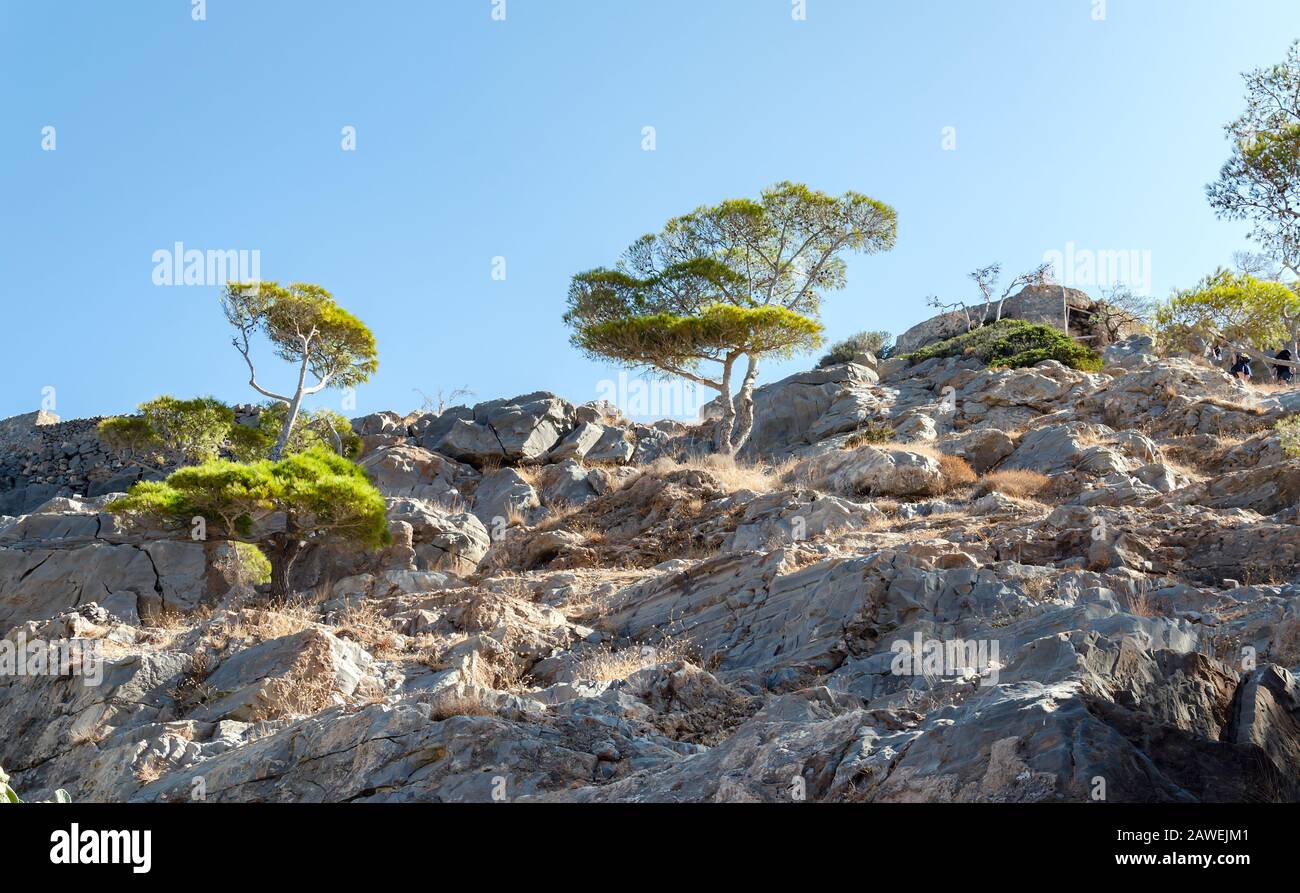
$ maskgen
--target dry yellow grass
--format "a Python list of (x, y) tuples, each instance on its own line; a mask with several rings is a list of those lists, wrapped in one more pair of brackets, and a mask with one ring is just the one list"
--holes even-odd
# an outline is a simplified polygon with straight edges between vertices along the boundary
[(677, 643), (670, 641), (655, 647), (635, 645), (616, 651), (605, 648), (590, 653), (577, 664), (574, 671), (576, 678), (591, 681), (620, 681), (640, 670), (656, 666), (662, 663), (685, 659), (684, 649)]
[(975, 483), (977, 476), (969, 463), (964, 459), (939, 452), (937, 458), (944, 481), (944, 492), (949, 492)]
[(406, 651), (409, 640), (394, 629), (391, 620), (381, 612), (377, 603), (369, 599), (361, 599), (345, 607), (337, 616), (335, 633), (341, 637), (354, 639), (375, 657), (382, 659), (394, 657)]
[(1212, 396), (1204, 396), (1195, 402), (1201, 404), (1206, 404), (1230, 411), (1234, 411), (1256, 416), (1260, 416), (1265, 414), (1265, 410), (1258, 406), (1252, 406)]
[(1042, 491), (1050, 481), (1049, 477), (1038, 472), (1027, 470), (1006, 470), (989, 473), (979, 479), (975, 492), (980, 495), (996, 492), (1015, 498), (1030, 498)]
[(852, 434), (844, 443), (844, 450), (854, 450), (866, 445), (886, 444), (892, 441), (895, 433), (893, 429), (882, 425), (869, 425)]
[(584, 545), (591, 546), (603, 544), (606, 540), (605, 532), (590, 520), (581, 520), (568, 526), (568, 530), (582, 537)]
[(666, 457), (659, 458), (645, 468), (647, 473), (663, 475), (686, 469), (702, 471), (712, 475), (722, 487), (731, 492), (750, 490), (759, 493), (771, 492), (782, 484), (795, 463), (791, 460), (776, 466), (741, 461), (734, 458), (716, 454), (688, 456), (683, 462), (676, 462)]
[(234, 612), (225, 619), (222, 630), (228, 638), (237, 639), (251, 638), (259, 641), (279, 638), (295, 634), (314, 625), (318, 619), (315, 611), (304, 603), (300, 602), (271, 609), (257, 608), (247, 608)]
[(452, 692), (438, 696), (431, 704), (430, 717), (432, 721), (437, 722), (456, 716), (493, 716), (497, 714), (495, 706), (486, 699), (481, 689), (476, 688)]

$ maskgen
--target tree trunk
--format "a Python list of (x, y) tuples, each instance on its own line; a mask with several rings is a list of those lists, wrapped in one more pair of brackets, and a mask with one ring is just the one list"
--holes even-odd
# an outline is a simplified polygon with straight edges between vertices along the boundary
[(286, 448), (300, 409), (304, 394), (308, 360), (305, 354), (300, 369), (298, 384), (293, 397), (289, 402), (284, 423), (280, 434), (271, 451), (270, 458), (273, 462), (281, 459)]
[(733, 450), (737, 453), (745, 446), (752, 432), (754, 417), (754, 405), (753, 394), (754, 386), (759, 369), (759, 362), (757, 358), (751, 355), (748, 359), (748, 366), (740, 389), (738, 402), (739, 406), (736, 428), (732, 441)]
[(716, 448), (718, 453), (725, 456), (734, 456), (735, 450), (732, 441), (733, 429), (735, 425), (736, 417), (735, 404), (731, 389), (731, 382), (734, 363), (739, 354), (731, 354), (724, 359), (721, 394), (723, 413), (718, 427), (716, 439)]
[(282, 535), (275, 541), (274, 548), (270, 550), (271, 574), (271, 602), (279, 604), (287, 603), (291, 590), (291, 576), (294, 565), (303, 547), (303, 543), (297, 535), (291, 532)]

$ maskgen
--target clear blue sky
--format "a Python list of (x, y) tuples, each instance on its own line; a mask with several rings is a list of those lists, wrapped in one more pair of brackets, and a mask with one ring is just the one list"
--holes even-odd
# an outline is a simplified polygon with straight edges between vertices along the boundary
[[(376, 331), (382, 370), (358, 395), (356, 413), (417, 407), (424, 392), (469, 385), (481, 400), (544, 388), (584, 402), (615, 369), (586, 361), (570, 347), (560, 318), (571, 274), (613, 261), (630, 240), (701, 203), (750, 194), (785, 178), (834, 192), (855, 188), (899, 210), (899, 245), (890, 254), (850, 259), (848, 287), (827, 299), (824, 321), (832, 339), (869, 327), (899, 332), (928, 315), (925, 295), (967, 296), (966, 272), (995, 259), (1021, 270), (1070, 242), (1083, 249), (1151, 251), (1153, 293), (1190, 283), (1247, 245), (1243, 226), (1215, 221), (1202, 193), (1228, 152), (1221, 127), (1242, 108), (1241, 70), (1279, 61), (1300, 27), (1296, 0), (1108, 0), (1105, 21), (1093, 21), (1093, 0), (807, 0), (807, 21), (792, 21), (790, 0), (508, 0), (506, 21), (491, 20), (492, 0), (207, 0), (207, 21), (192, 21), (190, 0), (0, 0), (0, 285), (6, 348), (0, 417), (36, 409), (48, 385), (64, 418), (122, 412), (161, 392), (252, 400), (212, 287), (155, 287), (152, 254), (179, 241), (194, 249), (259, 249), (262, 278), (319, 282)], [(765, 381), (810, 366), (809, 357), (765, 369)], [(284, 387), (289, 370), (267, 355), (265, 379)], [(357, 151), (339, 148), (343, 126), (357, 127)], [(656, 127), (657, 150), (642, 151), (642, 127)], [(491, 279), (493, 257), (507, 258), (507, 280)], [(42, 151), (43, 127), (56, 127), (56, 151)], [(942, 128), (956, 127), (956, 150), (944, 151)]]

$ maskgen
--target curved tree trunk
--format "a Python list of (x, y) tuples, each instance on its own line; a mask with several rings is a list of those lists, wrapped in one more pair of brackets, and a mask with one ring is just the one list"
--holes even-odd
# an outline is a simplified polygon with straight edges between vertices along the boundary
[(286, 603), (292, 590), (291, 583), (291, 576), (294, 565), (303, 548), (303, 542), (295, 533), (289, 532), (280, 536), (275, 540), (269, 556), (271, 567), (271, 599), (273, 603), (282, 604)]
[(755, 382), (759, 371), (759, 360), (751, 354), (748, 359), (748, 364), (738, 397), (738, 410), (736, 426), (732, 439), (733, 451), (737, 453), (745, 446), (752, 432), (754, 417), (754, 403), (753, 394)]
[(721, 380), (721, 396), (723, 413), (717, 429), (716, 448), (718, 453), (725, 456), (734, 456), (736, 449), (732, 441), (733, 430), (736, 422), (736, 412), (735, 403), (731, 390), (732, 373), (735, 361), (740, 354), (731, 354), (725, 358), (723, 366), (723, 374)]
[(300, 410), (302, 401), (305, 393), (308, 362), (305, 350), (304, 357), (300, 367), (300, 372), (297, 387), (292, 398), (288, 403), (288, 408), (281, 432), (269, 456), (272, 461), (277, 461), (282, 458)]

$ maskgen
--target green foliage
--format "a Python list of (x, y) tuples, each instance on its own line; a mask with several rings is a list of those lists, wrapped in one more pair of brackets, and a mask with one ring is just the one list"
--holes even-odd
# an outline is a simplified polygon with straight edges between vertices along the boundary
[(206, 519), (210, 537), (215, 530), (224, 538), (251, 541), (270, 535), (260, 527), (273, 513), (284, 513), (289, 532), (306, 537), (336, 537), (375, 549), (388, 541), (384, 499), (361, 468), (331, 451), (316, 447), (273, 463), (270, 459), (246, 464), (219, 459), (176, 470), (164, 482), (137, 482), (125, 496), (109, 504), (106, 509), (117, 514), (142, 516), (186, 526), (198, 515)]
[(1300, 296), (1281, 283), (1258, 279), (1250, 275), (1219, 269), (1192, 289), (1180, 290), (1156, 309), (1156, 326), (1161, 343), (1167, 348), (1200, 352), (1208, 344), (1223, 339), (1231, 343), (1265, 349), (1283, 341), (1292, 335), (1286, 317), (1300, 313)]
[[(281, 429), (270, 450), (270, 458), (277, 459), (284, 455), (293, 436), (303, 398), (329, 387), (350, 388), (367, 381), (378, 369), (377, 348), (373, 334), (360, 320), (337, 305), (328, 291), (316, 285), (295, 283), (283, 288), (274, 282), (228, 284), (222, 295), (222, 306), (228, 321), (237, 331), (232, 343), (244, 358), (250, 373), (249, 385), (263, 395), (286, 406)], [(251, 353), (251, 337), (260, 333), (270, 341), (279, 357), (298, 367), (297, 385), (291, 394), (280, 394), (259, 385)], [(309, 375), (317, 379), (309, 384)]]
[(304, 367), (321, 382), (333, 387), (344, 388), (364, 383), (378, 370), (377, 347), (373, 334), (359, 319), (336, 304), (331, 294), (320, 286), (304, 283), (294, 283), (284, 287), (274, 282), (227, 284), (222, 300), (228, 321), (242, 333), (260, 332), (270, 340), (279, 358)]
[(1249, 220), (1253, 225), (1251, 234), (1271, 256), (1300, 276), (1300, 40), (1291, 45), (1283, 62), (1246, 73), (1246, 110), (1225, 128), (1234, 148), (1221, 170), (1218, 181), (1206, 188), (1210, 203), (1221, 218)]
[[(565, 320), (574, 330), (573, 343), (589, 355), (636, 365), (654, 367), (670, 374), (693, 374), (704, 361), (732, 363), (736, 355), (784, 354), (817, 346), (813, 328), (823, 292), (844, 286), (844, 251), (875, 252), (893, 247), (897, 217), (890, 207), (852, 191), (838, 198), (786, 181), (763, 191), (759, 200), (730, 200), (669, 220), (661, 233), (642, 237), (625, 252), (615, 269), (599, 268), (573, 277)], [(725, 315), (716, 308), (727, 305), (745, 311), (768, 309), (776, 312)], [(682, 322), (687, 316), (700, 319), (696, 326)], [(714, 378), (703, 382), (720, 389), (721, 382)]]
[[(285, 403), (269, 403), (261, 408), (256, 426), (239, 424), (231, 408), (211, 397), (181, 400), (168, 396), (162, 396), (140, 405), (140, 415), (107, 418), (98, 425), (98, 434), (107, 445), (156, 463), (199, 464), (227, 453), (238, 462), (250, 462), (269, 457), (289, 411)], [(350, 421), (332, 410), (302, 411), (296, 419), (285, 449), (286, 454), (304, 452), (314, 447), (330, 449), (347, 458), (356, 458), (360, 452), (362, 439), (353, 432)]]
[(894, 429), (888, 426), (872, 424), (863, 427), (855, 432), (845, 442), (844, 449), (853, 450), (866, 445), (878, 445), (893, 442), (895, 435)]
[(1017, 368), (1032, 366), (1045, 360), (1055, 360), (1073, 368), (1085, 371), (1099, 371), (1102, 366), (1101, 358), (1096, 352), (1076, 341), (1067, 334), (1049, 326), (1029, 323), (1023, 320), (1007, 319), (926, 346), (905, 356), (914, 362), (946, 357), (974, 357), (990, 366)]
[[(15, 804), (22, 802), (13, 788), (9, 785), (10, 777), (0, 767), (0, 804), (8, 803)], [(55, 792), (55, 802), (64, 803), (71, 803), (71, 798), (67, 791), (60, 789)]]
[(139, 405), (139, 416), (107, 418), (98, 425), (98, 435), (108, 446), (138, 454), (156, 453), (156, 458), (193, 464), (216, 458), (235, 423), (233, 410), (214, 398), (206, 397), (183, 400), (165, 395)]
[[(625, 251), (614, 268), (600, 268), (573, 276), (564, 321), (573, 329), (572, 343), (588, 355), (676, 375), (717, 390), (722, 396), (722, 420), (718, 427), (718, 450), (730, 455), (746, 441), (752, 428), (752, 392), (762, 357), (785, 356), (819, 346), (821, 329), (817, 320), (823, 293), (845, 285), (844, 253), (887, 251), (895, 243), (896, 213), (889, 206), (852, 191), (836, 197), (784, 181), (763, 191), (759, 199), (730, 199), (669, 220), (660, 233), (643, 236)], [(736, 399), (732, 394), (734, 364), (744, 355), (748, 364)], [(700, 370), (706, 362), (721, 366), (717, 373)]]
[(270, 582), (272, 569), (271, 564), (262, 551), (253, 544), (236, 541), (230, 544), (234, 551), (240, 578), (252, 584), (264, 584)]
[[(302, 411), (296, 419), (285, 448), (285, 454), (301, 453), (316, 447), (330, 450), (346, 458), (355, 459), (360, 454), (362, 443), (361, 438), (355, 434), (350, 421), (339, 413), (326, 409), (318, 409), (310, 411)], [(269, 456), (269, 449), (282, 429), (289, 408), (283, 403), (270, 403), (263, 407), (259, 420), (259, 438), (267, 444), (268, 450), (260, 454), (259, 458)]]
[(1291, 415), (1279, 420), (1274, 427), (1285, 455), (1295, 458), (1300, 458), (1300, 415)]
[(668, 313), (620, 318), (585, 326), (575, 336), (575, 343), (590, 355), (616, 357), (629, 363), (671, 368), (690, 369), (702, 358), (731, 352), (786, 356), (797, 350), (814, 347), (819, 343), (821, 326), (811, 319), (781, 307), (770, 306), (746, 308), (715, 303), (704, 308), (696, 315), (680, 315)]
[(850, 362), (856, 355), (865, 352), (881, 357), (883, 352), (892, 341), (892, 335), (885, 331), (864, 331), (855, 334), (834, 344), (817, 364), (819, 368)]

